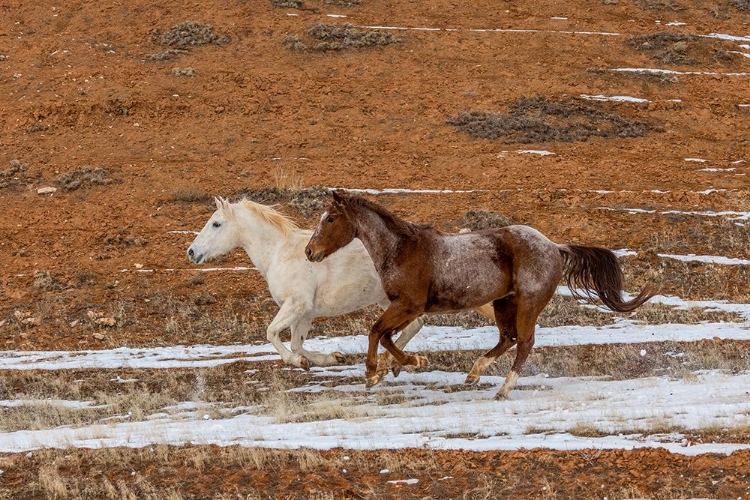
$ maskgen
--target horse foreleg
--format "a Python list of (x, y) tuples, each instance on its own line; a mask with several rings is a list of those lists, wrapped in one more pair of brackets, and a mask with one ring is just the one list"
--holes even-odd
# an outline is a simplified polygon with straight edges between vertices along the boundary
[(379, 383), (382, 374), (378, 374), (378, 363), (377, 354), (378, 344), (380, 344), (391, 353), (400, 365), (413, 365), (419, 367), (426, 366), (427, 362), (424, 356), (408, 355), (396, 346), (391, 338), (392, 334), (402, 329), (419, 316), (419, 312), (414, 312), (392, 303), (377, 322), (372, 326), (368, 340), (368, 348), (365, 374), (367, 388)]
[(295, 366), (308, 370), (310, 366), (308, 360), (298, 353), (294, 353), (285, 347), (280, 338), (280, 333), (287, 328), (292, 328), (292, 342), (293, 346), (298, 341), (301, 347), (302, 340), (294, 338), (295, 332), (298, 333), (302, 330), (296, 328), (297, 324), (310, 309), (292, 300), (287, 300), (282, 306), (272, 322), (267, 328), (267, 338), (278, 352), (283, 362)]
[[(420, 316), (407, 325), (401, 332), (399, 336), (395, 341), (396, 348), (403, 350), (406, 345), (420, 330), (424, 324), (424, 316)], [(390, 368), (395, 378), (399, 375), (403, 366), (395, 361), (390, 352), (387, 350), (379, 356), (377, 372), (381, 376), (386, 374)]]

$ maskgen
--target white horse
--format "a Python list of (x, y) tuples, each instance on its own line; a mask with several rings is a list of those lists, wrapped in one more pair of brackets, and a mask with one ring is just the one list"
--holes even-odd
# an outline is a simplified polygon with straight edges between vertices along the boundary
[[(347, 362), (339, 351), (328, 354), (304, 350), (303, 344), (315, 317), (343, 315), (376, 303), (385, 310), (390, 303), (382, 287), (381, 281), (372, 261), (360, 240), (356, 239), (321, 263), (310, 263), (303, 252), (313, 232), (302, 230), (292, 221), (272, 208), (246, 199), (233, 204), (222, 198), (215, 198), (217, 209), (186, 251), (191, 262), (199, 264), (222, 255), (238, 247), (243, 247), (256, 268), (267, 281), (271, 295), (281, 308), (267, 329), (267, 337), (279, 353), (285, 363), (306, 369), (313, 365), (328, 366)], [(396, 342), (401, 350), (419, 330), (424, 322), (419, 317), (405, 328)], [(287, 328), (291, 329), (291, 351), (280, 341), (280, 333)], [(389, 362), (387, 356), (382, 362)], [(400, 367), (393, 367), (395, 373)]]

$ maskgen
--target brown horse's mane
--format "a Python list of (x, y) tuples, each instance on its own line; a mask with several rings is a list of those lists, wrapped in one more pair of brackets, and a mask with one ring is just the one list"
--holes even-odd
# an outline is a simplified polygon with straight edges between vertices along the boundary
[(419, 232), (426, 229), (433, 229), (433, 226), (426, 224), (417, 224), (411, 223), (398, 217), (381, 205), (377, 204), (359, 196), (351, 195), (339, 195), (342, 199), (347, 207), (368, 209), (379, 215), (383, 220), (388, 228), (397, 234), (409, 237), (416, 235)]

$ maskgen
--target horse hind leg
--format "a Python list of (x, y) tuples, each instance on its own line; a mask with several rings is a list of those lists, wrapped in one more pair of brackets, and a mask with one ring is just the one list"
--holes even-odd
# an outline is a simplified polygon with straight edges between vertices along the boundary
[(292, 339), (291, 344), (291, 349), (293, 353), (300, 356), (302, 367), (307, 370), (311, 365), (318, 366), (332, 366), (346, 363), (346, 358), (342, 353), (338, 352), (327, 354), (315, 351), (309, 351), (304, 349), (303, 344), (312, 325), (312, 320), (309, 318), (304, 318), (291, 326)]
[(267, 338), (278, 352), (283, 362), (300, 368), (309, 369), (309, 362), (302, 355), (292, 352), (286, 348), (280, 338), (280, 333), (287, 328), (293, 328), (292, 339), (292, 343), (295, 344), (294, 332), (297, 331), (296, 326), (304, 316), (310, 309), (305, 307), (297, 301), (287, 300), (283, 304), (271, 323), (267, 328)]
[(536, 307), (519, 307), (518, 313), (516, 317), (517, 333), (518, 334), (517, 341), (516, 357), (503, 385), (496, 395), (494, 399), (506, 399), (511, 391), (515, 387), (520, 374), (520, 371), (532, 349), (535, 341), (534, 334), (536, 321), (540, 312), (549, 300), (545, 301)]
[(517, 324), (516, 320), (517, 310), (517, 305), (514, 297), (500, 299), (493, 301), (494, 318), (498, 327), (500, 336), (498, 344), (492, 349), (476, 360), (465, 381), (466, 384), (475, 384), (479, 381), (481, 376), (485, 371), (498, 357), (504, 353), (516, 343), (517, 337)]

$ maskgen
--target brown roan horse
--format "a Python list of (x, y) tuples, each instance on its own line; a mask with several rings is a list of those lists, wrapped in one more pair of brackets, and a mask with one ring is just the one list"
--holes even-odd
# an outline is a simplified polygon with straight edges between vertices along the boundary
[(623, 276), (616, 256), (609, 250), (597, 247), (556, 244), (533, 228), (521, 225), (457, 234), (441, 232), (428, 225), (417, 225), (398, 218), (383, 207), (360, 197), (333, 191), (333, 201), (322, 217), (305, 250), (308, 259), (317, 263), (356, 238), (361, 240), (372, 258), (391, 304), (370, 330), (365, 375), (368, 388), (377, 383), (389, 368), (377, 360), (378, 342), (402, 365), (427, 366), (424, 356), (406, 354), (395, 345), (391, 337), (423, 313), (451, 312), (470, 309), (492, 302), (500, 334), (498, 344), (478, 359), (467, 376), (466, 383), (476, 383), (489, 364), (517, 343), (516, 359), (496, 398), (505, 398), (515, 386), (521, 369), (533, 346), (536, 320), (553, 295), (562, 277), (575, 296), (583, 295), (588, 299), (598, 298), (610, 311), (631, 312), (655, 295), (651, 286), (628, 302), (621, 297)]

